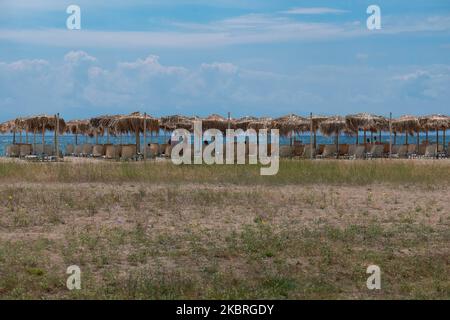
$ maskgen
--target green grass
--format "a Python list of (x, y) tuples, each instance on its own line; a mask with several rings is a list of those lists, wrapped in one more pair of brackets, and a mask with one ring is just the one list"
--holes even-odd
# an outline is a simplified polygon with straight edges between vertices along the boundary
[(21, 163), (1, 162), (0, 167), (0, 181), (6, 182), (142, 182), (155, 184), (162, 183), (229, 183), (241, 185), (256, 184), (270, 185), (283, 184), (340, 184), (363, 185), (374, 183), (413, 184), (432, 184), (445, 185), (450, 182), (450, 163), (446, 161), (431, 161), (425, 164), (415, 161), (320, 161), (298, 160), (281, 160), (278, 174), (271, 176), (261, 176), (257, 165), (186, 165), (176, 166), (170, 163), (127, 163), (105, 162), (76, 164), (72, 163)]

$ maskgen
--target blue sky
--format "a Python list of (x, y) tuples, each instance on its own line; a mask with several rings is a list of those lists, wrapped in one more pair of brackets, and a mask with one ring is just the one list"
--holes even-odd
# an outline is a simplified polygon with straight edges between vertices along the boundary
[[(387, 115), (438, 113), (449, 113), (450, 63), (450, 0), (417, 1), (395, 0), (372, 1), (268, 0), (158, 0), (154, 1), (78, 0), (0, 0), (0, 120), (23, 115), (60, 112), (65, 118), (82, 118), (100, 114), (126, 113), (141, 110), (157, 116), (176, 113), (202, 115), (231, 112), (233, 116), (256, 115), (276, 116), (288, 113), (307, 114), (311, 112), (332, 115), (366, 111)], [(371, 31), (366, 28), (366, 8), (373, 3), (381, 7), (382, 29)], [(66, 30), (67, 8), (72, 3), (81, 7), (81, 30)]]

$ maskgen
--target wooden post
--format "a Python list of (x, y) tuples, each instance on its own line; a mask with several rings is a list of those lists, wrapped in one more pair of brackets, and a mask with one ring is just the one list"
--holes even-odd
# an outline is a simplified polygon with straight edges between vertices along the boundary
[(59, 159), (59, 113), (57, 113), (56, 118), (56, 138), (55, 145), (56, 159)]
[(17, 143), (16, 142), (16, 132), (14, 127), (13, 132), (13, 144)]
[(389, 123), (389, 158), (391, 158), (392, 154), (392, 112), (390, 112)]
[(139, 129), (136, 129), (135, 132), (135, 137), (136, 149), (136, 153), (137, 155), (140, 151), (140, 136)]
[(313, 139), (312, 135), (313, 131), (313, 127), (312, 112), (310, 114), (310, 158), (312, 161), (313, 157)]
[(405, 131), (405, 144), (408, 145), (408, 133), (409, 132)]
[(364, 129), (364, 133), (363, 137), (364, 141), (364, 145), (365, 147), (367, 143), (366, 140), (366, 129)]
[(439, 130), (440, 129), (436, 128), (436, 158), (438, 158), (439, 146)]
[(36, 129), (34, 129), (33, 138), (33, 152), (35, 155), (36, 151)]
[(443, 131), (443, 149), (445, 150), (447, 149), (446, 144), (446, 128), (444, 128)]
[(45, 138), (45, 127), (43, 124), (42, 131), (42, 153), (44, 154)]
[(144, 115), (144, 128), (143, 137), (144, 149), (143, 153), (144, 151), (144, 161), (146, 161), (147, 157), (146, 149), (147, 145), (146, 140), (146, 132), (147, 128), (146, 123), (147, 114), (145, 112)]
[(417, 149), (416, 151), (418, 154), (419, 150), (420, 142), (420, 138), (419, 136), (420, 130), (417, 130), (416, 137), (416, 141)]
[(336, 158), (339, 159), (339, 132), (336, 132), (336, 147), (337, 153)]

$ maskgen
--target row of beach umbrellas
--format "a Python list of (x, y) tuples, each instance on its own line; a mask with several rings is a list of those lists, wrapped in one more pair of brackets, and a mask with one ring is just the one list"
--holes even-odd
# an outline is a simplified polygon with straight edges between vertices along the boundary
[[(127, 115), (104, 115), (82, 120), (74, 120), (66, 121), (58, 116), (40, 115), (28, 117), (22, 117), (4, 122), (0, 124), (0, 133), (13, 132), (14, 144), (18, 133), (22, 142), (22, 133), (25, 132), (27, 143), (29, 133), (33, 133), (33, 143), (36, 143), (36, 134), (42, 134), (42, 143), (44, 143), (44, 136), (46, 131), (51, 131), (55, 133), (55, 141), (59, 134), (67, 133), (75, 135), (75, 142), (78, 143), (78, 135), (96, 137), (96, 144), (98, 137), (106, 135), (108, 144), (110, 136), (121, 136), (125, 134), (135, 134), (137, 150), (140, 150), (140, 134), (149, 132), (158, 135), (161, 129), (165, 134), (179, 128), (192, 131), (194, 120), (201, 120), (203, 130), (214, 128), (223, 131), (229, 128), (246, 130), (253, 129), (257, 131), (263, 129), (278, 129), (281, 136), (290, 137), (292, 141), (297, 133), (309, 132), (313, 134), (313, 143), (316, 147), (316, 134), (318, 130), (326, 136), (335, 136), (337, 145), (340, 134), (345, 134), (356, 137), (358, 144), (359, 132), (363, 132), (363, 140), (366, 144), (366, 134), (372, 135), (383, 132), (392, 132), (394, 136), (394, 145), (397, 133), (405, 134), (407, 140), (409, 135), (416, 135), (418, 140), (420, 132), (425, 132), (428, 141), (428, 131), (435, 131), (438, 142), (439, 130), (443, 131), (445, 145), (445, 131), (450, 128), (450, 116), (438, 114), (425, 116), (405, 115), (395, 119), (367, 113), (361, 113), (344, 116), (324, 116), (311, 114), (307, 117), (291, 114), (277, 118), (247, 116), (238, 119), (234, 119), (214, 114), (205, 118), (174, 115), (157, 118), (138, 111)], [(147, 135), (144, 134), (144, 144)]]

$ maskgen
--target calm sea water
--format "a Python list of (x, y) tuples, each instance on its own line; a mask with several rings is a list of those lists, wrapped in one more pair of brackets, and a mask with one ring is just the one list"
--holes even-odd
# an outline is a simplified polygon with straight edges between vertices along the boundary
[[(4, 157), (7, 144), (12, 144), (13, 139), (13, 135), (7, 134), (9, 135), (0, 135), (0, 155)], [(75, 144), (75, 135), (63, 135), (59, 137), (59, 143), (60, 149), (64, 152), (68, 144)], [(124, 144), (128, 143), (133, 144), (135, 143), (135, 139), (134, 135), (124, 136), (118, 137), (110, 137), (109, 139), (110, 143), (117, 144), (121, 143)], [(154, 136), (151, 138), (147, 135), (147, 143), (153, 142), (166, 143), (170, 136), (159, 135), (158, 137)], [(335, 143), (334, 138), (317, 135), (317, 144), (330, 144)], [(351, 137), (343, 135), (339, 137), (339, 142), (342, 144), (348, 143), (353, 145), (356, 141), (356, 137)], [(304, 135), (296, 135), (295, 140), (308, 144), (310, 141), (309, 133)], [(78, 136), (78, 144), (89, 143), (95, 143), (95, 138), (93, 138)], [(45, 136), (45, 144), (54, 144), (54, 136), (49, 134)], [(397, 135), (396, 142), (398, 144), (403, 144), (406, 140), (404, 135)], [(290, 140), (284, 137), (280, 137), (280, 145), (288, 145)], [(22, 142), (25, 143), (27, 138), (23, 134), (21, 140), (19, 135), (16, 135), (16, 143)], [(98, 137), (98, 142), (101, 144), (107, 143), (107, 136), (102, 137)], [(428, 137), (430, 142), (435, 142), (436, 138), (435, 133), (430, 133)], [(389, 135), (382, 135), (381, 142), (389, 142)], [(416, 137), (409, 136), (407, 141), (410, 143), (416, 143)], [(38, 135), (36, 138), (36, 144), (41, 144), (42, 140), (42, 136)], [(28, 135), (28, 143), (33, 143), (33, 135)], [(363, 135), (359, 135), (359, 142), (363, 143)], [(420, 141), (425, 141), (425, 135), (420, 135)], [(439, 142), (442, 143), (443, 139), (442, 133), (440, 133)], [(446, 143), (450, 142), (450, 137), (447, 136)], [(141, 135), (141, 146), (143, 143), (143, 138)], [(370, 133), (365, 137), (370, 139)], [(379, 135), (373, 135), (377, 137), (377, 142), (379, 139)]]

